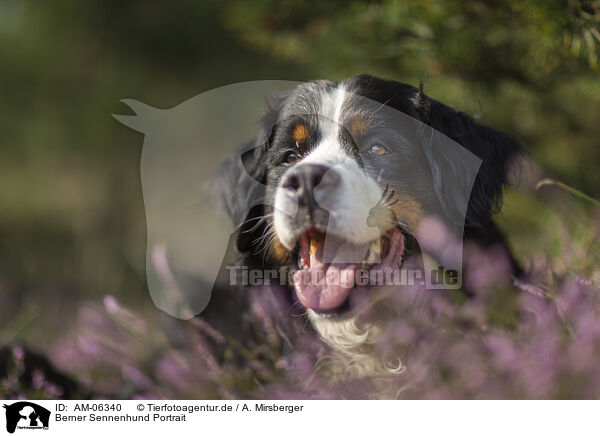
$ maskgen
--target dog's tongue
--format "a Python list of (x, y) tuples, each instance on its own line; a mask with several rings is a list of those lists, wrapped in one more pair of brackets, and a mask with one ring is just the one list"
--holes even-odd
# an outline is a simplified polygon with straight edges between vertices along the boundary
[[(308, 252), (310, 256), (310, 268), (297, 271), (293, 276), (294, 285), (298, 299), (305, 307), (320, 310), (330, 310), (341, 306), (346, 300), (351, 290), (354, 286), (354, 275), (367, 252), (370, 244), (359, 246), (354, 245), (332, 235), (328, 235), (324, 238), (320, 237), (301, 240), (301, 251), (305, 257)], [(307, 246), (307, 244), (313, 245), (313, 247)]]

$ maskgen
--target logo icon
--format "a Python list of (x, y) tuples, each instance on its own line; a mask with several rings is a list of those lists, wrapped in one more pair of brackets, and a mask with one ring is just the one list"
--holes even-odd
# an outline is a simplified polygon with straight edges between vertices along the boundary
[(8, 405), (2, 405), (6, 410), (6, 428), (9, 433), (14, 433), (16, 429), (48, 429), (49, 421), (51, 412), (43, 407), (31, 402), (21, 401)]

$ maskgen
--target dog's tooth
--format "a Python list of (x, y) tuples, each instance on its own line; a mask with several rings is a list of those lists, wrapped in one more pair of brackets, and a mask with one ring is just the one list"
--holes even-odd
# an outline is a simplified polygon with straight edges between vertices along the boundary
[(370, 248), (367, 254), (363, 260), (363, 270), (366, 264), (368, 267), (374, 263), (377, 260), (378, 256), (377, 254), (372, 252)]
[(377, 240), (372, 242), (370, 248), (370, 252), (375, 254), (379, 254), (381, 251), (381, 240), (379, 239)]
[(317, 249), (318, 245), (318, 241), (314, 239), (311, 239), (310, 244), (310, 254), (312, 257), (315, 253)]
[(369, 252), (369, 258), (368, 256), (367, 261), (370, 265), (371, 264), (375, 263), (377, 260), (377, 254), (373, 252)]
[(311, 267), (314, 265), (316, 258), (316, 253), (318, 246), (318, 241), (314, 239), (311, 239), (310, 243), (309, 252), (309, 267)]
[(365, 257), (362, 262), (361, 267), (361, 269), (368, 269), (370, 265), (368, 264), (366, 259), (368, 258)]

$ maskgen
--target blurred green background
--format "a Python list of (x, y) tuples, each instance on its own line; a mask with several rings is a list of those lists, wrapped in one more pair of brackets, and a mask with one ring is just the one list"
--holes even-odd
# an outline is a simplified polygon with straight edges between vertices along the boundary
[[(0, 5), (0, 261), (0, 344), (16, 336), (43, 346), (68, 325), (78, 301), (114, 294), (131, 307), (151, 306), (145, 283), (145, 217), (138, 169), (143, 137), (115, 121), (110, 113), (128, 113), (119, 100), (130, 97), (160, 108), (170, 108), (206, 90), (236, 82), (265, 79), (304, 80), (321, 78), (338, 79), (365, 72), (417, 85), (422, 79), (427, 94), (516, 137), (525, 149), (545, 171), (567, 184), (596, 198), (600, 197), (600, 82), (599, 77), (600, 1), (457, 1), (400, 0), (315, 2), (304, 0), (209, 1), (107, 0), (59, 0), (52, 2), (16, 0), (1, 0)], [(545, 212), (539, 202), (519, 194), (509, 194), (500, 221), (512, 230), (511, 239), (519, 257), (561, 248), (553, 237), (540, 243), (538, 235), (560, 226), (554, 211)]]

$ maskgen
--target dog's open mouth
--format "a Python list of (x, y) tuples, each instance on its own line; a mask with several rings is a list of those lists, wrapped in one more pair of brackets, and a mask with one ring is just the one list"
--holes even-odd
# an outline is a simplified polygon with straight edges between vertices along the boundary
[(346, 303), (352, 291), (361, 292), (374, 285), (371, 279), (380, 271), (379, 276), (388, 274), (400, 268), (405, 247), (404, 236), (399, 229), (391, 229), (383, 237), (363, 245), (355, 245), (338, 236), (311, 229), (300, 236), (298, 244), (298, 269), (292, 277), (298, 301), (305, 307), (322, 312), (333, 311), (342, 307)]

